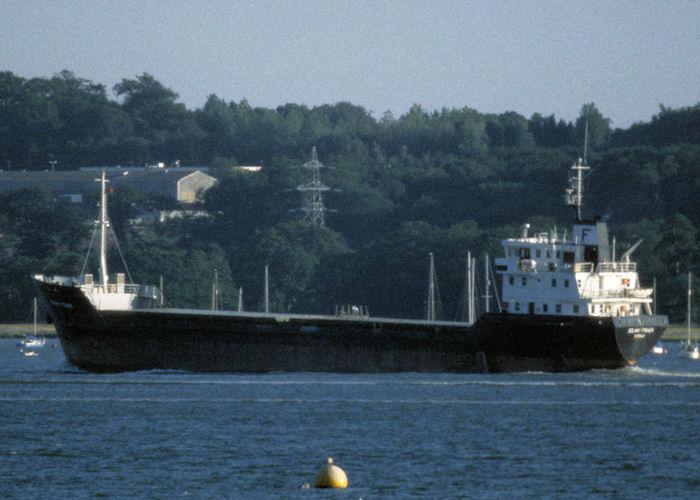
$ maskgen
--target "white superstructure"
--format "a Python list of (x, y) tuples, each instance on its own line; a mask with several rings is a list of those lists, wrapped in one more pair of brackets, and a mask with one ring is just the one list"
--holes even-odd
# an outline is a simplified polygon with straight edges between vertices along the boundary
[(641, 288), (636, 263), (628, 259), (640, 241), (624, 253), (619, 261), (615, 261), (609, 245), (607, 223), (599, 220), (585, 221), (580, 219), (582, 199), (582, 171), (588, 169), (580, 161), (572, 167), (571, 188), (567, 190), (566, 198), (567, 204), (576, 208), (577, 220), (570, 234), (560, 234), (555, 230), (528, 236), (529, 225), (525, 224), (521, 237), (503, 240), (505, 257), (496, 259), (496, 270), (503, 277), (502, 294), (502, 306), (505, 312), (512, 314), (531, 314), (573, 316), (628, 316), (651, 315), (652, 288)]

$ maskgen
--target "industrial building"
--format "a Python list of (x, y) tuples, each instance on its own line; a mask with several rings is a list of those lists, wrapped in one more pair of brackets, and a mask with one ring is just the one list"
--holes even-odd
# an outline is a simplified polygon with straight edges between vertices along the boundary
[[(202, 201), (204, 193), (216, 184), (217, 179), (203, 172), (204, 168), (143, 168), (110, 167), (104, 169), (111, 189), (116, 190), (121, 186), (128, 185), (148, 196), (159, 195), (181, 203), (190, 204)], [(75, 202), (80, 203), (86, 198), (93, 198), (98, 192), (97, 180), (103, 168), (88, 167), (77, 170), (55, 171), (0, 171), (0, 190), (5, 192), (40, 187), (58, 197), (66, 197)]]

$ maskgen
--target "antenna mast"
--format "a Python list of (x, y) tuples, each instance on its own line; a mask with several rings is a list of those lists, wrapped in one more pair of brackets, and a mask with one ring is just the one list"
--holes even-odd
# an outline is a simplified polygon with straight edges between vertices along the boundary
[(586, 112), (585, 128), (584, 143), (584, 147), (583, 164), (586, 165), (587, 163), (587, 154), (588, 132), (588, 109)]
[(314, 225), (325, 226), (325, 215), (326, 209), (323, 203), (322, 193), (331, 189), (321, 182), (320, 177), (320, 168), (325, 167), (317, 158), (316, 146), (312, 148), (310, 161), (301, 166), (309, 170), (309, 178), (307, 182), (299, 185), (296, 189), (303, 193), (304, 205), (301, 209), (304, 213), (304, 220), (310, 220)]
[(581, 215), (581, 211), (583, 200), (583, 171), (591, 169), (583, 161), (583, 160), (579, 158), (578, 162), (571, 166), (572, 174), (571, 172), (569, 179), (569, 188), (566, 189), (565, 198), (565, 205), (574, 207), (576, 211), (576, 221), (579, 222), (582, 220)]
[(579, 158), (577, 163), (572, 165), (569, 180), (569, 187), (565, 192), (565, 202), (566, 206), (571, 206), (575, 208), (576, 212), (576, 222), (582, 221), (581, 212), (583, 201), (583, 171), (590, 169), (586, 161), (587, 153), (588, 131), (588, 120), (586, 116), (585, 127), (584, 150), (583, 159)]

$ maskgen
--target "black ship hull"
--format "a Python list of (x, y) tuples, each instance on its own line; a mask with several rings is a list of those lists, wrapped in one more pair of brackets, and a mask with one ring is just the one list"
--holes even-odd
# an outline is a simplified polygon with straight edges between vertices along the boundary
[(572, 317), (492, 313), (484, 315), (474, 324), (374, 318), (227, 312), (157, 308), (120, 311), (97, 311), (86, 298), (80, 288), (36, 280), (35, 284), (47, 307), (68, 361), (81, 369), (98, 372), (168, 369), (207, 372), (245, 372), (254, 373), (282, 371), (363, 372), (429, 372), (472, 373), (530, 371), (576, 371), (600, 368), (613, 369), (630, 365), (649, 352), (661, 336), (667, 324), (665, 316), (611, 317)]

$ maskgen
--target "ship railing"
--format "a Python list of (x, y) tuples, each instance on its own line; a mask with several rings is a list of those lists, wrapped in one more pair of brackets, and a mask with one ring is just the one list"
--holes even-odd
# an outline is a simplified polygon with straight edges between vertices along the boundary
[(150, 285), (132, 285), (136, 287), (136, 292), (139, 297), (144, 298), (155, 300), (160, 300), (161, 296), (161, 291), (158, 287)]
[(588, 262), (584, 262), (582, 263), (576, 263), (574, 266), (574, 272), (579, 273), (590, 273), (594, 272), (595, 268), (595, 264), (593, 263)]
[(79, 285), (83, 290), (92, 294), (130, 294), (145, 298), (158, 299), (160, 298), (160, 291), (158, 287), (149, 285), (144, 285), (125, 283), (110, 283), (106, 285), (106, 287), (100, 284), (85, 284)]
[(344, 317), (359, 318), (370, 318), (368, 307), (363, 305), (347, 304), (349, 305), (344, 304), (340, 306), (336, 305), (336, 310), (335, 312), (336, 316)]
[(504, 241), (516, 243), (526, 243), (547, 244), (570, 245), (574, 245), (578, 243), (575, 239), (568, 237), (563, 237), (556, 234), (544, 233), (538, 233), (532, 236), (516, 238), (509, 238)]
[(598, 289), (584, 289), (581, 293), (581, 298), (587, 299), (604, 298), (627, 299), (647, 299), (651, 294), (653, 290), (651, 289), (632, 289), (624, 287), (622, 288), (610, 289), (606, 290)]
[(637, 272), (637, 266), (636, 262), (620, 261), (622, 262), (603, 262), (598, 265), (598, 272)]
[(637, 272), (637, 266), (636, 262), (622, 262), (605, 262), (597, 264), (590, 262), (586, 262), (576, 263), (574, 266), (574, 272), (588, 273), (599, 272)]
[[(98, 284), (86, 284), (80, 285), (80, 288), (91, 303), (99, 308), (105, 307), (118, 309), (123, 308), (132, 304), (139, 304), (138, 307), (155, 307), (162, 302), (160, 289), (156, 286), (122, 283), (111, 283), (105, 286)], [(133, 301), (141, 299), (138, 303)]]
[(111, 294), (120, 293), (137, 294), (140, 285), (120, 283), (108, 283), (106, 286), (98, 283), (89, 283), (87, 284), (81, 284), (80, 287), (88, 291), (98, 294)]

